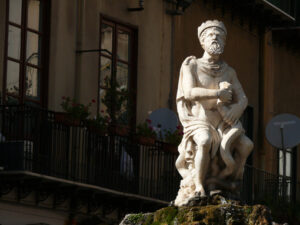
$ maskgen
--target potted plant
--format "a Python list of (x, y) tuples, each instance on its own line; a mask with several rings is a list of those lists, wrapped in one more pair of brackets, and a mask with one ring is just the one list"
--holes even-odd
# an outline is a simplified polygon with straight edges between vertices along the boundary
[(71, 99), (70, 97), (64, 97), (63, 95), (61, 106), (64, 111), (63, 113), (59, 112), (55, 114), (55, 119), (57, 122), (68, 123), (66, 124), (76, 125), (76, 126), (80, 124), (80, 121), (84, 121), (85, 120), (90, 116), (90, 112), (89, 110), (93, 102), (94, 104), (95, 102), (94, 98), (90, 103), (86, 105), (76, 102), (75, 99)]
[(182, 139), (183, 135), (183, 130), (182, 126), (178, 125), (176, 128), (176, 130), (172, 132), (173, 131), (167, 130), (165, 131), (164, 140), (164, 150), (168, 152), (175, 153), (179, 152), (177, 150), (178, 146), (180, 143)]
[(91, 132), (100, 134), (102, 136), (106, 135), (108, 131), (108, 128), (110, 123), (110, 119), (109, 115), (105, 115), (99, 114), (99, 115), (91, 119), (87, 119), (86, 122), (88, 128)]
[[(114, 79), (115, 80), (110, 80), (106, 77), (104, 81), (105, 82), (106, 90), (105, 94), (101, 100), (107, 109), (107, 113), (109, 114), (111, 121), (109, 125), (109, 131), (114, 134), (121, 135), (119, 136), (124, 136), (128, 135), (129, 131), (128, 120), (129, 122), (129, 114), (128, 110), (129, 108), (130, 110), (129, 103), (130, 103), (129, 98), (129, 93), (126, 87), (120, 87), (119, 83)], [(128, 109), (125, 111), (124, 113), (124, 109)]]
[(157, 137), (157, 135), (153, 128), (153, 127), (151, 124), (151, 120), (147, 119), (146, 120), (146, 121), (140, 124), (136, 127), (136, 136), (140, 144), (151, 145), (155, 144), (155, 141)]

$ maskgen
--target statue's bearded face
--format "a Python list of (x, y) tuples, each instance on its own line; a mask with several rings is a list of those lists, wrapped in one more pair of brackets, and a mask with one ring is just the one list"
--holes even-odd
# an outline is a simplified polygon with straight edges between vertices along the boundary
[(219, 55), (223, 53), (225, 44), (226, 36), (224, 31), (216, 27), (212, 27), (205, 30), (203, 32), (200, 37), (200, 42), (203, 48), (208, 54), (213, 55)]

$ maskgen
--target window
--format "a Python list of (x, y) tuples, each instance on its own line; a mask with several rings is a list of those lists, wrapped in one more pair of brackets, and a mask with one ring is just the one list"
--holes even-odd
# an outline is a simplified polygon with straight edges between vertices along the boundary
[(293, 199), (295, 195), (296, 186), (296, 175), (297, 167), (296, 169), (297, 161), (296, 163), (297, 158), (296, 156), (297, 148), (293, 148), (293, 149), (288, 148), (285, 152), (281, 149), (279, 149), (278, 154), (278, 174), (281, 176), (285, 175), (284, 174), (284, 167), (285, 169), (285, 173), (286, 179), (285, 183), (281, 183), (283, 184), (285, 189), (283, 189), (281, 194), (288, 197), (288, 201), (289, 200)]
[(136, 37), (137, 33), (135, 28), (109, 20), (105, 18), (101, 18), (100, 33), (100, 66), (99, 85), (98, 108), (101, 114), (108, 114), (111, 118), (113, 123), (131, 125), (134, 123), (135, 119), (136, 71)]
[(6, 40), (6, 45), (4, 69), (4, 82), (5, 98), (8, 103), (12, 102), (19, 103), (29, 102), (40, 105), (45, 105), (46, 103), (47, 83), (47, 65), (46, 61), (47, 49), (46, 50), (48, 35), (48, 18), (49, 0), (7, 0)]

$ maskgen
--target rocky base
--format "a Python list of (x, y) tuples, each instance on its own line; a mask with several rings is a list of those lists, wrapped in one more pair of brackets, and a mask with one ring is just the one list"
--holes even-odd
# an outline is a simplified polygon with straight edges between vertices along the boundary
[(227, 199), (219, 194), (205, 199), (196, 199), (188, 206), (177, 207), (171, 206), (158, 210), (154, 213), (138, 214), (128, 214), (119, 225), (190, 225), (194, 224), (201, 225), (262, 225), (277, 224), (272, 222), (271, 211), (266, 206), (258, 205), (251, 206), (242, 204), (240, 201)]

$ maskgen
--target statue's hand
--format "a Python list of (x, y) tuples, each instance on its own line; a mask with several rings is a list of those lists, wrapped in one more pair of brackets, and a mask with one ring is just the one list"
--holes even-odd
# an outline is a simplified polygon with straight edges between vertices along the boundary
[(237, 122), (241, 115), (240, 109), (237, 107), (231, 107), (227, 112), (224, 117), (224, 121), (230, 125), (234, 125)]
[(218, 92), (218, 97), (222, 102), (226, 103), (230, 103), (232, 99), (232, 91), (229, 89), (220, 89)]

